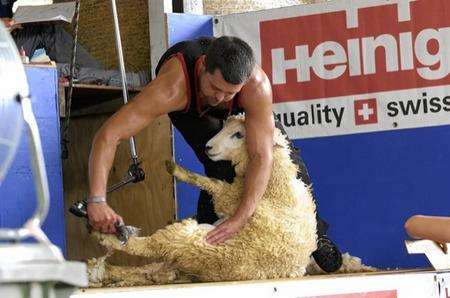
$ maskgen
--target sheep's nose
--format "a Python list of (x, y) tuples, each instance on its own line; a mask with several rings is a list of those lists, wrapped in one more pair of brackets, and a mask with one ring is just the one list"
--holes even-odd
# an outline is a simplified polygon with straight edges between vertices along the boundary
[(207, 153), (213, 148), (210, 146), (206, 146), (205, 149), (205, 150)]

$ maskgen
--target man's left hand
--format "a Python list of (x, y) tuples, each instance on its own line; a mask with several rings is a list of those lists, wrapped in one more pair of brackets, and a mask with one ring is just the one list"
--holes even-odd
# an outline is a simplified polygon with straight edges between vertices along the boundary
[(229, 239), (239, 232), (248, 220), (248, 218), (234, 216), (224, 221), (213, 230), (208, 233), (206, 237), (206, 240), (209, 244), (214, 245), (220, 244)]

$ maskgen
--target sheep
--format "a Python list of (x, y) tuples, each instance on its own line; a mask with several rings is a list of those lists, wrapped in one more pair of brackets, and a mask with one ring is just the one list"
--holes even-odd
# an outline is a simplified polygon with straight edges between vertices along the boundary
[[(274, 134), (273, 169), (267, 188), (252, 217), (234, 237), (219, 245), (210, 245), (205, 240), (205, 235), (215, 227), (208, 224), (199, 224), (193, 218), (169, 225), (147, 237), (131, 237), (124, 246), (114, 236), (93, 232), (94, 237), (105, 247), (122, 251), (130, 254), (160, 260), (174, 265), (178, 270), (201, 281), (226, 281), (302, 277), (310, 261), (310, 255), (316, 248), (316, 207), (309, 187), (297, 178), (298, 166), (291, 161), (289, 142), (279, 129), (275, 129)], [(235, 168), (236, 176), (232, 183), (206, 177), (191, 172), (171, 162), (167, 162), (167, 170), (179, 180), (198, 186), (211, 194), (216, 212), (220, 218), (224, 219), (233, 215), (239, 204), (244, 187), (244, 176), (249, 160), (246, 148), (244, 120), (246, 115), (231, 116), (225, 121), (223, 129), (207, 143), (208, 154), (212, 160), (230, 160)]]
[(92, 258), (87, 261), (89, 287), (93, 288), (102, 287), (121, 287), (142, 286), (158, 284), (167, 284), (192, 282), (191, 278), (182, 274), (181, 272), (169, 264), (162, 262), (155, 262), (141, 266), (115, 266), (107, 263), (106, 259), (111, 256), (112, 251), (109, 251), (106, 255), (99, 258)]
[[(107, 263), (106, 260), (110, 255), (110, 251), (105, 256), (98, 258), (93, 258), (87, 261), (89, 283), (89, 287), (121, 287), (142, 286), (162, 284), (187, 283), (199, 281), (195, 277), (184, 274), (171, 264), (160, 262), (156, 262), (141, 266), (136, 267), (132, 266), (115, 266)], [(311, 257), (310, 262), (306, 269), (306, 275), (329, 275), (353, 273), (365, 273), (378, 271), (378, 269), (373, 267), (367, 266), (362, 263), (360, 258), (352, 256), (348, 253), (342, 254), (343, 260), (343, 264), (339, 270), (333, 273), (328, 273), (324, 271), (316, 264), (315, 259)]]

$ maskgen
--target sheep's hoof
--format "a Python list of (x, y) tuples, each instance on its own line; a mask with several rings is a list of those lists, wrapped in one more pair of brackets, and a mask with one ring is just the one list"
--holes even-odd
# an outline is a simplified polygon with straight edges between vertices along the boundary
[(165, 161), (166, 169), (168, 172), (169, 173), (173, 175), (175, 173), (176, 165), (172, 160), (167, 160)]

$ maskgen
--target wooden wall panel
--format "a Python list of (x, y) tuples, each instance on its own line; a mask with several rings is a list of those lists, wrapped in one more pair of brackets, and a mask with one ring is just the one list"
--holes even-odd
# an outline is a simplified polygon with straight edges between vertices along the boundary
[[(111, 207), (124, 218), (125, 223), (142, 228), (142, 234), (147, 235), (173, 221), (175, 214), (175, 204), (172, 178), (165, 170), (164, 161), (172, 158), (172, 149), (169, 117), (165, 116), (159, 118), (152, 124), (136, 136), (137, 151), (146, 175), (145, 181), (135, 184), (131, 184), (112, 193), (108, 197), (108, 201)], [(66, 214), (67, 246), (68, 258), (72, 260), (82, 260), (104, 254), (105, 250), (92, 240), (86, 231), (85, 220), (75, 217), (67, 211), (71, 204), (87, 195), (88, 191), (87, 177), (88, 169), (88, 157), (92, 138), (109, 115), (92, 115), (71, 119), (69, 153), (69, 159), (64, 161), (63, 167)], [(109, 180), (110, 185), (121, 180), (125, 174), (130, 163), (130, 156), (128, 142), (123, 142), (118, 149)], [(113, 264), (130, 265), (146, 264), (146, 260), (140, 259), (122, 254), (116, 254), (110, 259)]]
[[(111, 0), (82, 0), (80, 4), (79, 31), (79, 41), (81, 45), (107, 69), (114, 69), (118, 68), (118, 61), (116, 53), (114, 30), (113, 19), (111, 5)], [(127, 71), (131, 71), (150, 70), (150, 52), (148, 4), (148, 0), (117, 0), (116, 3), (118, 11), (118, 15), (125, 63)], [(69, 2), (74, 0), (54, 0), (55, 3), (65, 2)], [(66, 28), (69, 32), (72, 26), (67, 26)]]

